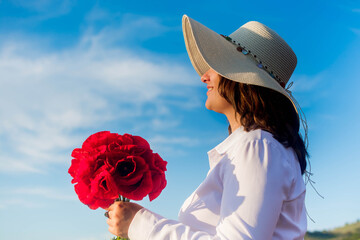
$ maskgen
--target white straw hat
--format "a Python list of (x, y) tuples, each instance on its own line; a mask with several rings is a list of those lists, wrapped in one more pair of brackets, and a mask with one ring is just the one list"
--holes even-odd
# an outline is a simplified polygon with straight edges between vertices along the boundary
[(276, 91), (286, 96), (293, 104), (296, 110), (297, 108), (290, 91), (286, 90), (285, 86), (288, 82), (297, 64), (297, 59), (295, 54), (288, 44), (274, 31), (263, 24), (255, 21), (248, 22), (228, 36), (221, 35), (215, 32), (184, 14), (182, 21), (183, 32), (187, 51), (191, 61), (197, 73), (201, 76), (210, 68), (214, 69), (220, 75), (230, 80), (242, 83), (256, 85), (268, 88)]

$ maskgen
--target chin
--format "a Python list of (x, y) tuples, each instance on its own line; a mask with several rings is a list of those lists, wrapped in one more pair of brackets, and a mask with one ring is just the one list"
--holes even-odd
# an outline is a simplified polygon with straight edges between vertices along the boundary
[(219, 112), (219, 111), (211, 105), (209, 104), (205, 104), (205, 107), (209, 110), (216, 112), (220, 113)]
[(211, 106), (211, 103), (210, 105), (207, 101), (205, 104), (205, 107), (209, 110), (213, 110)]

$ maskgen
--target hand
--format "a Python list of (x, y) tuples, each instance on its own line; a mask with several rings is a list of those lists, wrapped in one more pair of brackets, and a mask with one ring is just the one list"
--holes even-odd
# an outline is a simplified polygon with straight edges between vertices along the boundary
[(107, 219), (107, 223), (109, 226), (109, 231), (113, 234), (117, 236), (119, 236), (123, 238), (128, 238), (128, 231), (130, 224), (132, 221), (135, 215), (139, 210), (143, 208), (143, 207), (135, 203), (130, 202), (126, 202), (118, 201), (116, 202), (115, 202), (107, 209), (109, 218)]

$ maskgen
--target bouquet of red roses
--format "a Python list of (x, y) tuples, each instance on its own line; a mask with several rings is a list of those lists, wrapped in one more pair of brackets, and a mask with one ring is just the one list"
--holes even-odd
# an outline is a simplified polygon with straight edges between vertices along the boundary
[(142, 200), (145, 196), (149, 196), (150, 201), (158, 197), (166, 185), (166, 181), (165, 174), (167, 162), (162, 159), (157, 153), (153, 153), (148, 142), (141, 137), (128, 134), (121, 135), (104, 131), (93, 134), (86, 139), (81, 148), (77, 148), (72, 151), (72, 162), (68, 172), (73, 177), (72, 181), (76, 192), (81, 202), (93, 209), (100, 207), (106, 209), (117, 199), (121, 196), (121, 199)]

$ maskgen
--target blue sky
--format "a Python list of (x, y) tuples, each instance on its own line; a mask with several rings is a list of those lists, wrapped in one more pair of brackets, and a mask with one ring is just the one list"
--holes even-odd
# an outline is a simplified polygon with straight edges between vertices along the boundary
[(206, 89), (193, 69), (187, 55), (181, 30), (181, 18), (184, 13), (219, 33), (228, 35), (247, 21), (256, 20), (264, 23), (274, 29), (292, 46), (298, 57), (298, 66), (292, 78), (294, 84), (291, 89), (308, 118), (311, 164), (316, 188), (325, 199), (320, 198), (309, 184), (307, 188), (307, 212), (315, 222), (309, 221), (309, 230), (328, 229), (355, 221), (360, 218), (360, 197), (358, 172), (360, 168), (360, 124), (360, 99), (358, 91), (360, 87), (360, 4), (356, 1), (221, 1), (109, 1), (0, 0), (0, 239), (14, 240), (23, 238), (40, 240), (44, 239), (79, 240), (110, 239), (102, 209), (93, 211), (81, 204), (74, 192), (67, 170), (70, 165), (72, 149), (80, 146), (86, 137), (95, 132), (105, 130), (142, 136), (148, 140), (155, 151), (168, 161), (168, 185), (159, 198), (151, 202), (144, 200), (141, 204), (169, 218), (176, 219), (178, 211), (183, 202), (205, 177), (208, 169), (207, 152), (227, 136), (227, 123), (224, 117), (205, 109)]

